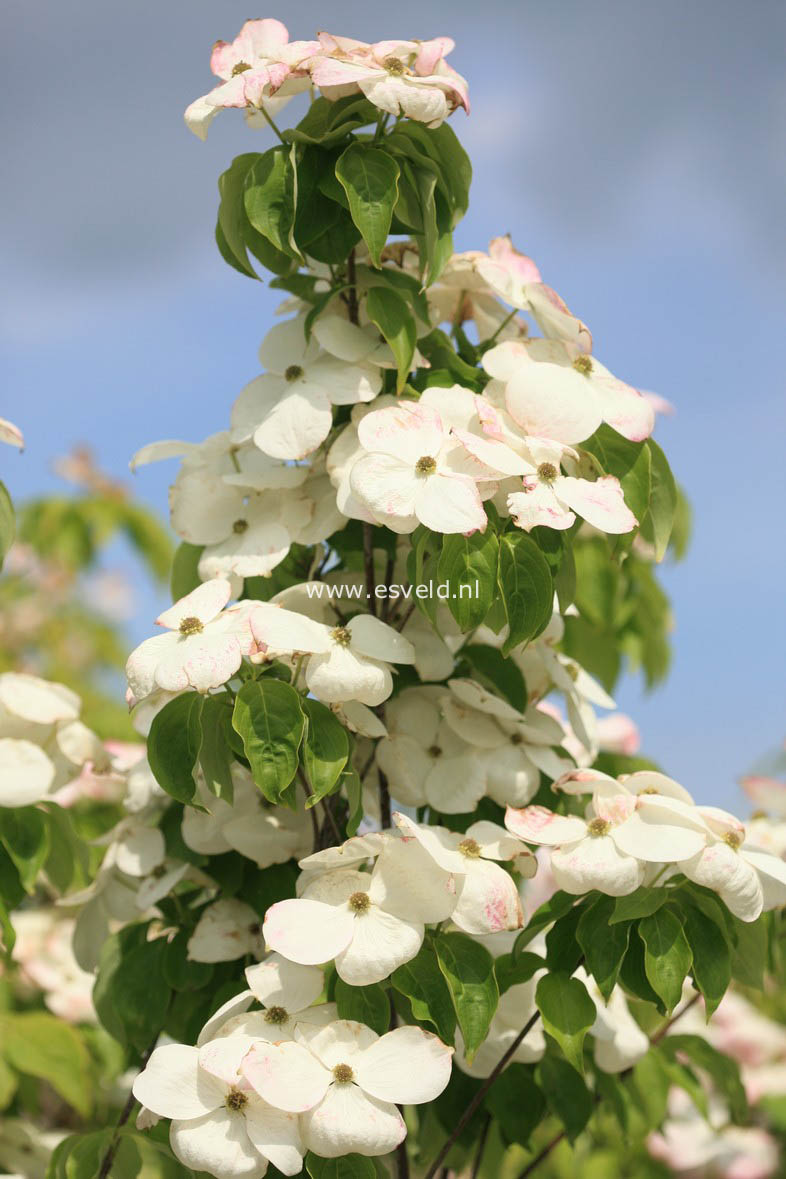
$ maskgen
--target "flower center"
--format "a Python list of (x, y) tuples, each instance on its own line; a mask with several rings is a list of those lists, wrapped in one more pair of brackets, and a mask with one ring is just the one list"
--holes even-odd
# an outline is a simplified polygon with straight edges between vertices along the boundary
[(261, 923), (255, 922), (248, 926), (248, 932), (253, 936), (258, 936), (261, 932), (262, 928)]
[(273, 1006), (265, 1010), (264, 1017), (265, 1021), (271, 1024), (280, 1025), (286, 1023), (289, 1017), (288, 1012), (282, 1006)]
[(433, 758), (439, 758), (442, 754), (442, 750), (438, 745), (434, 744), (428, 748), (427, 752), (429, 756)]
[(368, 910), (370, 906), (370, 900), (367, 892), (361, 891), (357, 891), (349, 897), (348, 902), (350, 909), (357, 915), (365, 914)]
[(653, 787), (646, 787), (639, 791), (639, 796), (650, 795), (659, 795), (657, 789)]
[(572, 662), (565, 664), (565, 669), (574, 683), (577, 681), (579, 673), (579, 666)]
[(743, 842), (743, 837), (738, 831), (728, 831), (723, 837), (723, 842), (727, 844), (732, 850), (737, 851)]
[(385, 59), (384, 63), (383, 63), (387, 72), (393, 75), (400, 76), (407, 72), (407, 68), (401, 60), (392, 56)]
[(248, 528), (248, 521), (244, 519), (238, 519), (232, 524), (233, 532), (237, 534), (243, 534)]
[(248, 1099), (246, 1094), (236, 1088), (232, 1088), (226, 1096), (225, 1105), (227, 1109), (234, 1112), (238, 1112), (243, 1110), (247, 1103)]
[(573, 368), (582, 375), (589, 376), (593, 370), (593, 365), (592, 358), (585, 354), (581, 354), (574, 359), (572, 363)]
[(538, 478), (543, 482), (550, 484), (556, 480), (558, 473), (556, 466), (549, 462), (544, 462), (539, 465), (537, 469)]
[(243, 61), (240, 61), (233, 66), (232, 71), (232, 77), (237, 76), (251, 69), (251, 65)]
[(290, 383), (299, 379), (304, 375), (304, 371), (302, 367), (296, 364), (294, 364), (287, 367), (284, 374), (285, 380)]
[(426, 455), (421, 457), (416, 461), (415, 468), (416, 473), (423, 476), (429, 476), (434, 474), (437, 468), (436, 460), (432, 456)]
[(461, 854), (467, 858), (475, 859), (480, 857), (481, 849), (477, 841), (472, 838), (467, 838), (459, 842), (458, 849)]
[(593, 837), (599, 837), (607, 835), (612, 826), (607, 820), (600, 818), (593, 818), (588, 824), (588, 833)]
[(340, 1084), (350, 1084), (354, 1079), (354, 1074), (352, 1069), (347, 1063), (340, 1063), (333, 1067), (333, 1075), (336, 1082)]
[(510, 735), (509, 739), (509, 743), (514, 746), (522, 744), (524, 739), (521, 733), (515, 732)]
[(181, 620), (179, 627), (180, 634), (186, 637), (202, 633), (204, 628), (201, 620), (194, 616), (190, 616)]
[(334, 642), (343, 647), (349, 647), (351, 640), (351, 634), (348, 628), (339, 626), (330, 631), (330, 636)]

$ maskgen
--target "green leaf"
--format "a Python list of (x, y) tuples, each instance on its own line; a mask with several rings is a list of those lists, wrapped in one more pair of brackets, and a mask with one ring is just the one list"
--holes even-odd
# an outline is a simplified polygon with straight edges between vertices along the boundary
[(739, 1065), (734, 1059), (719, 1051), (701, 1036), (686, 1034), (671, 1034), (661, 1042), (660, 1051), (674, 1058), (678, 1055), (687, 1057), (697, 1068), (708, 1074), (711, 1078), (715, 1089), (726, 1099), (734, 1122), (741, 1124), (746, 1121), (748, 1113), (748, 1102), (740, 1076)]
[(394, 207), (398, 198), (399, 166), (387, 152), (366, 144), (355, 142), (343, 152), (336, 163), (335, 174), (346, 193), (353, 221), (367, 245), (372, 262), (376, 267), (381, 264), (381, 252), (387, 242)]
[(644, 443), (630, 442), (604, 423), (590, 438), (581, 443), (581, 449), (591, 454), (597, 459), (605, 473), (616, 476), (621, 483), (626, 503), (641, 525), (649, 503), (651, 484), (651, 460), (650, 451)]
[(4, 484), (0, 481), (0, 570), (5, 558), (15, 538), (16, 530), (15, 516), (11, 498)]
[(645, 969), (645, 947), (635, 924), (630, 925), (628, 948), (620, 970), (619, 979), (623, 987), (632, 995), (654, 1005), (661, 1014), (666, 1015), (666, 1010), (662, 1000), (650, 984)]
[(513, 955), (509, 953), (500, 955), (495, 959), (495, 970), (500, 996), (513, 986), (530, 981), (536, 972), (543, 969), (544, 963), (542, 956), (529, 952), (523, 952), (513, 961)]
[(732, 976), (739, 983), (761, 990), (763, 986), (768, 954), (768, 946), (767, 925), (763, 919), (748, 923), (734, 917), (734, 927), (736, 934), (736, 945), (732, 955)]
[(198, 566), (204, 547), (182, 542), (175, 550), (172, 565), (170, 585), (172, 600), (176, 602), (201, 584), (201, 579), (198, 572)]
[(339, 1018), (353, 1020), (369, 1026), (380, 1035), (389, 1030), (391, 1014), (390, 1002), (385, 988), (378, 983), (365, 986), (351, 986), (338, 977), (335, 988), (335, 999), (338, 1009)]
[(681, 917), (668, 905), (642, 919), (639, 925), (639, 932), (645, 946), (645, 957), (644, 961), (646, 976), (653, 989), (662, 1000), (668, 1012), (672, 1011), (681, 998), (683, 983), (692, 963), (691, 949), (685, 936)]
[(582, 982), (563, 973), (555, 972), (544, 975), (538, 982), (535, 997), (545, 1031), (558, 1043), (566, 1058), (576, 1070), (583, 1073), (583, 1044), (587, 1033), (597, 1019), (595, 1006)]
[(430, 1022), (443, 1042), (453, 1045), (456, 1022), (456, 1015), (451, 992), (441, 970), (434, 949), (426, 942), (415, 957), (395, 970), (390, 979), (392, 986), (409, 999), (413, 1015), (419, 1022)]
[(159, 785), (171, 796), (181, 803), (189, 803), (193, 798), (196, 787), (193, 770), (197, 760), (201, 743), (200, 719), (204, 698), (200, 693), (188, 691), (169, 701), (154, 717), (147, 740), (147, 748), (150, 767)]
[(26, 892), (30, 894), (34, 891), (38, 875), (49, 853), (50, 845), (49, 827), (47, 815), (33, 806), (13, 808), (0, 808), (0, 840), (17, 868), (20, 880)]
[(621, 966), (628, 946), (630, 926), (626, 923), (611, 924), (616, 898), (601, 896), (583, 912), (578, 924), (576, 936), (584, 955), (587, 971), (593, 976), (604, 999), (608, 1000), (616, 984)]
[(650, 1051), (634, 1065), (631, 1086), (638, 1107), (645, 1117), (648, 1129), (655, 1129), (660, 1127), (667, 1114), (670, 1079), (663, 1066), (662, 1059), (657, 1052)]
[(692, 957), (692, 974), (695, 984), (704, 997), (707, 1017), (715, 1011), (730, 985), (732, 972), (731, 957), (725, 926), (720, 926), (699, 909), (689, 905), (684, 905), (684, 930)]
[[(488, 380), (485, 373), (465, 362), (456, 352), (448, 336), (439, 329), (435, 329), (417, 342), (419, 350), (430, 363), (433, 369), (446, 370), (450, 379), (445, 382), (447, 384), (458, 383), (477, 392), (481, 392)], [(427, 381), (431, 374), (430, 370), (425, 370)]]
[(331, 710), (317, 700), (307, 698), (300, 701), (307, 720), (307, 724), (303, 746), (303, 759), (306, 775), (313, 792), (305, 806), (310, 807), (337, 788), (343, 770), (347, 762), (350, 750), (349, 737), (347, 731)]
[(540, 1123), (545, 1111), (545, 1099), (535, 1080), (533, 1067), (515, 1061), (507, 1067), (491, 1086), (484, 1103), (499, 1124), (505, 1139), (508, 1143), (516, 1142), (526, 1147), (532, 1134)]
[(482, 644), (470, 644), (461, 648), (460, 656), (470, 662), (473, 677), (492, 690), (504, 696), (512, 706), (522, 712), (526, 710), (528, 702), (526, 684), (520, 669), (513, 660), (502, 655), (500, 649)]
[(547, 1104), (553, 1115), (557, 1117), (565, 1129), (568, 1139), (572, 1144), (586, 1126), (594, 1108), (594, 1101), (581, 1076), (567, 1061), (549, 1048), (536, 1069), (536, 1078)]
[(673, 529), (678, 502), (677, 488), (668, 462), (663, 452), (654, 439), (650, 438), (646, 443), (651, 459), (651, 484), (648, 510), (642, 523), (642, 532), (645, 538), (652, 542), (655, 552), (655, 561), (660, 562), (666, 553)]
[(554, 924), (546, 935), (546, 963), (551, 971), (564, 972), (571, 976), (581, 961), (582, 951), (576, 936), (577, 928), (581, 917), (588, 906), (588, 898), (584, 898)]
[(393, 353), (397, 367), (397, 392), (402, 390), (411, 369), (417, 341), (416, 324), (412, 313), (405, 299), (394, 290), (380, 286), (369, 289), (366, 299), (366, 311), (370, 320), (376, 325)]
[(178, 992), (198, 990), (206, 986), (212, 979), (214, 972), (214, 966), (208, 963), (193, 961), (188, 958), (188, 942), (191, 936), (188, 930), (182, 929), (166, 945), (163, 957), (163, 974), (166, 984)]
[(372, 1159), (358, 1154), (351, 1154), (336, 1158), (324, 1159), (308, 1151), (305, 1160), (306, 1169), (311, 1179), (376, 1179), (376, 1170)]
[(234, 789), (231, 771), (233, 757), (230, 742), (232, 711), (231, 697), (227, 694), (204, 697), (200, 718), (200, 742), (198, 762), (208, 789), (216, 796), (232, 803), (234, 796)]
[(440, 582), (449, 582), (450, 594), (446, 604), (463, 633), (473, 629), (482, 623), (496, 595), (496, 580), (499, 550), (499, 541), (490, 527), (484, 533), (476, 532), (468, 536), (460, 534), (446, 535), (443, 539), (441, 554), (438, 561), (437, 572)]
[(278, 803), (282, 793), (294, 779), (298, 766), (298, 754), (306, 723), (299, 694), (289, 685), (278, 679), (264, 677), (258, 681), (250, 681), (241, 688), (236, 697), (232, 722), (234, 728), (243, 740), (243, 746), (255, 783), (270, 802)]
[(243, 153), (234, 159), (230, 168), (221, 175), (218, 184), (221, 198), (216, 229), (216, 241), (222, 255), (227, 262), (246, 276), (253, 278), (258, 277), (248, 257), (248, 249), (268, 269), (277, 274), (285, 273), (292, 268), (292, 259), (276, 248), (270, 240), (258, 232), (249, 222), (244, 203), (244, 192), (250, 171), (260, 158), (260, 153)]
[(162, 1030), (171, 994), (163, 969), (168, 944), (164, 937), (146, 941), (146, 925), (131, 925), (110, 936), (102, 946), (93, 997), (95, 1008), (101, 1022), (108, 1032), (123, 1045), (131, 1045), (141, 1052), (147, 1048), (155, 1035)]
[(632, 893), (622, 897), (616, 898), (613, 914), (610, 918), (610, 924), (630, 921), (650, 916), (669, 900), (670, 893), (667, 889), (659, 887), (653, 888), (641, 887)]
[(448, 985), (464, 1043), (467, 1060), (471, 1063), (478, 1048), (485, 1038), (498, 1004), (499, 994), (494, 969), (494, 961), (488, 950), (465, 934), (459, 933), (445, 933), (439, 935), (434, 942), (440, 969)]
[(514, 961), (539, 932), (547, 928), (569, 911), (577, 904), (577, 897), (562, 891), (558, 891), (547, 901), (536, 910), (523, 930), (519, 933), (513, 946), (512, 955)]
[(548, 563), (534, 540), (525, 533), (517, 531), (503, 534), (499, 539), (498, 584), (510, 633), (501, 650), (505, 655), (521, 644), (533, 638), (544, 629), (551, 617), (554, 591)]
[(245, 212), (252, 227), (265, 238), (269, 240), (278, 251), (295, 258), (300, 258), (294, 243), (293, 232), (295, 216), (297, 181), (294, 159), (294, 147), (279, 145), (259, 156), (248, 171), (245, 181), (244, 200)]
[(76, 1028), (48, 1013), (42, 1012), (14, 1013), (0, 1017), (0, 1042), (6, 1061), (21, 1073), (47, 1081), (65, 1101), (84, 1117), (88, 1115), (92, 1106), (94, 1087), (90, 1069), (90, 1057), (82, 1037)]
[(368, 100), (357, 94), (352, 94), (333, 102), (321, 96), (311, 103), (305, 116), (295, 128), (282, 131), (283, 138), (288, 141), (320, 146), (326, 148), (347, 137), (354, 131), (377, 120), (379, 112)]

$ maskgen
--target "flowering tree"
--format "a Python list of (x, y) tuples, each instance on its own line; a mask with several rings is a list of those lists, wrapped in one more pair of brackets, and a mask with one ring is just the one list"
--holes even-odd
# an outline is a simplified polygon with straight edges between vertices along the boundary
[[(653, 440), (654, 404), (595, 358), (590, 331), (505, 237), (485, 252), (453, 253), (452, 231), (468, 207), (471, 166), (447, 118), (469, 104), (466, 82), (446, 63), (450, 39), (362, 43), (338, 36), (294, 43), (277, 20), (254, 20), (212, 54), (218, 85), (188, 108), (185, 121), (201, 138), (220, 109), (235, 106), (276, 135), (275, 146), (239, 156), (221, 177), (216, 241), (225, 261), (251, 280), (271, 270), (283, 317), (261, 342), (262, 373), (236, 396), (226, 428), (203, 441), (152, 442), (133, 461), (181, 460), (170, 495), (171, 523), (182, 542), (173, 561), (172, 604), (127, 662), (128, 702), (148, 755), (132, 767), (111, 766), (128, 784), (122, 817), (103, 835), (98, 869), (77, 874), (71, 842), (53, 869), (54, 789), (97, 753), (62, 687), (20, 677), (0, 684), (0, 756), (9, 784), (0, 793), (5, 946), (14, 941), (10, 911), (44, 879), (73, 913), (76, 963), (97, 976), (92, 996), (98, 1018), (136, 1075), (116, 1125), (70, 1136), (53, 1153), (51, 1179), (129, 1174), (328, 1177), (529, 1175), (602, 1115), (660, 1133), (668, 1156), (667, 1090), (678, 1085), (695, 1101), (707, 1079), (736, 1122), (747, 1116), (738, 1071), (719, 1043), (673, 1025), (699, 1002), (710, 1017), (734, 980), (760, 985), (774, 925), (763, 913), (786, 903), (783, 850), (638, 757), (635, 729), (617, 714), (600, 720), (624, 660), (654, 683), (668, 666), (668, 607), (653, 570), (684, 543), (685, 510), (664, 454)], [(295, 128), (279, 130), (279, 109), (302, 91), (312, 100)]]

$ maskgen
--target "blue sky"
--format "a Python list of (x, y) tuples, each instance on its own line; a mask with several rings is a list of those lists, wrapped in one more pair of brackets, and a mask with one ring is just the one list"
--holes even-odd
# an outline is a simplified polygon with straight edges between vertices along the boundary
[[(695, 534), (686, 562), (662, 573), (675, 610), (675, 662), (668, 683), (646, 697), (635, 679), (623, 684), (617, 701), (641, 723), (646, 750), (704, 800), (735, 803), (735, 778), (783, 736), (784, 436), (784, 139), (786, 130), (785, 7), (767, 0), (746, 7), (723, 0), (663, 0), (658, 5), (616, 2), (400, 2), (388, 8), (344, 1), (295, 3), (253, 15), (284, 17), (294, 37), (311, 37), (319, 27), (365, 39), (451, 34), (458, 44), (451, 61), (470, 80), (473, 114), (453, 121), (476, 166), (471, 210), (457, 234), (457, 249), (483, 248), (494, 234), (508, 232), (593, 331), (598, 356), (621, 377), (672, 400), (678, 413), (658, 425), (658, 436), (693, 503)], [(274, 296), (225, 267), (212, 244), (217, 175), (236, 153), (267, 142), (232, 112), (221, 116), (203, 145), (181, 123), (186, 102), (209, 88), (208, 54), (216, 37), (232, 38), (249, 13), (245, 1), (171, 0), (122, 7), (84, 0), (75, 5), (6, 0), (2, 57), (5, 100), (0, 106), (6, 178), (0, 198), (2, 415), (19, 422), (28, 438), (25, 455), (2, 454), (3, 476), (17, 498), (60, 487), (51, 462), (76, 442), (90, 442), (106, 470), (123, 476), (131, 453), (145, 441), (167, 437), (201, 438), (224, 425), (235, 393), (257, 372), (256, 347), (271, 318)], [(163, 512), (171, 469), (147, 468), (134, 482), (135, 494)], [(145, 592), (133, 636), (146, 634), (156, 606)]]

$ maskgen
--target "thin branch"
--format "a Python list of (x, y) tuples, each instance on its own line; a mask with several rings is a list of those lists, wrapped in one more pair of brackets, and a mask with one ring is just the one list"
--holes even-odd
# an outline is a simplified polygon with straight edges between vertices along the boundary
[(538, 1020), (540, 1014), (537, 1010), (526, 1023), (487, 1078), (483, 1082), (461, 1116), (423, 1179), (435, 1179), (436, 1174), (450, 1150), (482, 1103), (495, 1080), (512, 1058), (526, 1036)]
[[(131, 1090), (117, 1122), (115, 1129), (97, 1174), (97, 1179), (106, 1179), (110, 1174), (120, 1143), (120, 1132), (130, 1117), (136, 1103), (136, 1098)], [(141, 1063), (140, 1074), (144, 1069), (156, 1046), (159, 1036), (158, 1032), (141, 1057)]]
[(492, 1120), (491, 1114), (487, 1114), (480, 1136), (476, 1153), (471, 1173), (471, 1179), (477, 1179), (479, 1174)]
[(382, 603), (381, 615), (383, 622), (388, 620), (391, 608), (391, 600), (389, 596), (389, 591), (394, 573), (395, 563), (395, 552), (388, 553), (384, 575), (384, 582), (387, 591), (385, 598)]
[(384, 831), (390, 828), (392, 823), (392, 819), (391, 802), (387, 779), (384, 773), (378, 767), (379, 791), (380, 817), (380, 827)]
[(359, 324), (359, 309), (357, 295), (357, 286), (355, 253), (353, 249), (349, 255), (347, 260), (348, 296), (349, 321), (354, 324)]
[(285, 143), (282, 133), (262, 103), (259, 109), (265, 119), (281, 142)]

